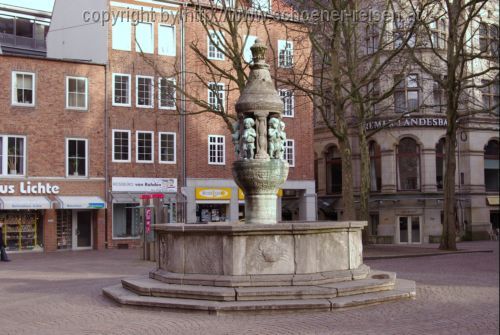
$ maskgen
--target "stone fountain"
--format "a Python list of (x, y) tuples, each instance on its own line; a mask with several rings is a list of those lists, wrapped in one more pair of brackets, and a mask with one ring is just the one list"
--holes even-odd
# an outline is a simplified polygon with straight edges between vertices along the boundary
[(237, 158), (232, 169), (235, 181), (245, 194), (245, 223), (189, 224), (168, 224), (155, 226), (158, 249), (157, 266), (147, 277), (124, 279), (121, 284), (103, 289), (103, 293), (120, 304), (186, 310), (203, 311), (216, 314), (234, 312), (278, 310), (330, 310), (415, 297), (415, 282), (397, 279), (394, 273), (375, 271), (363, 264), (361, 233), (367, 222), (303, 222), (277, 223), (277, 189), (287, 180), (289, 165), (284, 159), (284, 142), (286, 138), (282, 116), (283, 105), (270, 75), (269, 67), (265, 62), (266, 46), (257, 40), (251, 49), (254, 60), (247, 85), (236, 105), (238, 119), (233, 136)]

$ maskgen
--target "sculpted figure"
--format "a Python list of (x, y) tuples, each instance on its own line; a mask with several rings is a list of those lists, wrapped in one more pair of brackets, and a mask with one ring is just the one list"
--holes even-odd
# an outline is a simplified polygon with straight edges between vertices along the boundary
[(268, 137), (268, 151), (270, 158), (274, 159), (278, 159), (279, 158), (280, 142), (280, 120), (276, 118), (272, 117), (274, 118), (270, 118), (269, 122)]
[(243, 143), (242, 147), (243, 151), (243, 155), (245, 159), (254, 159), (255, 149), (255, 140), (257, 135), (254, 128), (255, 122), (252, 118), (247, 118), (243, 120), (244, 127), (244, 131), (242, 137)]
[(233, 143), (236, 156), (237, 160), (239, 158), (240, 152), (240, 142), (239, 144), (240, 138), (240, 131), (239, 122), (235, 122), (232, 126), (233, 130), (232, 137), (232, 141)]
[(279, 139), (278, 158), (283, 160), (284, 158), (284, 154), (286, 138), (285, 126), (286, 126), (284, 122), (282, 121), (280, 121)]

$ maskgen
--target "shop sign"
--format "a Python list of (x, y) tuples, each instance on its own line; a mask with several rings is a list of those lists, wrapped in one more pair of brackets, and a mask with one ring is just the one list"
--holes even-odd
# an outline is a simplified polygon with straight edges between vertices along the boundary
[(18, 189), (20, 194), (42, 194), (46, 195), (51, 194), (60, 194), (60, 186), (47, 183), (38, 182), (33, 184), (29, 181), (25, 182), (24, 181), (19, 183), (19, 185), (9, 184), (0, 184), (0, 194), (16, 194)]
[[(238, 199), (241, 200), (245, 200), (245, 196), (243, 192), (239, 187), (238, 190)], [(283, 189), (278, 189), (277, 194), (278, 197), (282, 197), (283, 195)]]
[(231, 200), (232, 189), (230, 188), (196, 188), (196, 199), (199, 200)]
[(116, 177), (112, 177), (112, 192), (129, 192), (152, 193), (177, 193), (177, 178), (134, 178)]
[(151, 221), (152, 211), (149, 207), (145, 209), (145, 228), (146, 234), (149, 234), (151, 231)]
[(396, 121), (386, 120), (376, 120), (368, 122), (366, 126), (366, 130), (372, 130), (379, 129), (385, 127), (391, 128), (396, 127), (437, 127), (442, 128), (447, 127), (448, 123), (446, 118), (418, 118), (414, 117), (412, 118), (404, 118)]

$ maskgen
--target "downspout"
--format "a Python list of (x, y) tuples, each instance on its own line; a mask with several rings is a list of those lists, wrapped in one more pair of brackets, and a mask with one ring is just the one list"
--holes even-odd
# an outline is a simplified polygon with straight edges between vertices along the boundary
[[(104, 81), (105, 91), (104, 102), (105, 106), (104, 110), (105, 116), (105, 123), (104, 121), (105, 129), (105, 135), (104, 133), (105, 141), (104, 147), (105, 161), (104, 159), (105, 165), (105, 171), (104, 175), (105, 179), (105, 201), (108, 207), (109, 192), (109, 158), (108, 154), (109, 144), (108, 145), (109, 139), (109, 120), (108, 97), (109, 90), (108, 87), (108, 82), (107, 77), (109, 69), (109, 65), (108, 62), (105, 66), (105, 76)], [(108, 248), (108, 217), (109, 209), (107, 207), (105, 218), (105, 247)]]
[[(184, 2), (182, 5), (180, 18), (181, 32), (181, 46), (180, 50), (181, 54), (181, 88), (182, 92), (181, 99), (180, 127), (182, 159), (182, 167), (181, 176), (182, 182), (181, 187), (185, 190), (187, 183), (187, 172), (186, 161), (187, 163), (186, 152), (187, 148), (186, 141), (186, 118), (185, 114), (186, 110), (186, 97), (184, 93), (186, 89), (186, 56), (185, 33), (185, 22), (184, 17), (187, 6)], [(187, 196), (181, 193), (183, 200), (182, 205), (183, 221), (187, 224)]]

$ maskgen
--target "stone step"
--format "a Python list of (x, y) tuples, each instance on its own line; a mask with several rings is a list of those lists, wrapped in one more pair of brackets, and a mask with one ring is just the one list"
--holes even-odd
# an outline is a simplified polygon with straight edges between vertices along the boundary
[(193, 311), (201, 311), (213, 314), (221, 314), (239, 312), (291, 311), (299, 311), (312, 310), (327, 311), (344, 308), (353, 307), (411, 298), (416, 294), (415, 282), (398, 279), (393, 290), (359, 294), (355, 295), (332, 298), (288, 300), (270, 300), (262, 301), (258, 300), (250, 301), (216, 301), (172, 298), (149, 296), (143, 296), (126, 289), (121, 285), (116, 285), (103, 289), (103, 294), (120, 304), (126, 305), (148, 307)]

